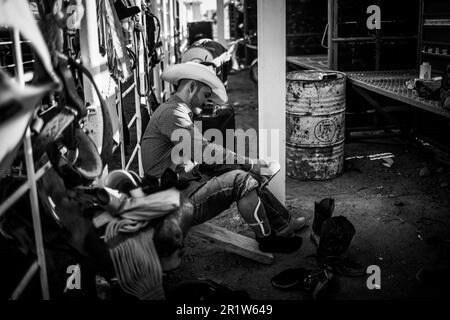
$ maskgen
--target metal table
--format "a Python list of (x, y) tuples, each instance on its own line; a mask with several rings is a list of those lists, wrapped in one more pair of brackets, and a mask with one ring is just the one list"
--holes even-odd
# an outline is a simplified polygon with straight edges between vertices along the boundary
[(307, 55), (303, 56), (289, 56), (286, 58), (287, 62), (291, 63), (297, 66), (301, 67), (305, 69), (322, 70), (328, 69), (328, 59), (327, 55)]
[(353, 85), (354, 89), (367, 100), (373, 106), (378, 110), (377, 106), (373, 105), (373, 99), (369, 96), (361, 88), (390, 98), (401, 102), (445, 117), (450, 119), (450, 111), (445, 109), (441, 106), (440, 102), (436, 101), (426, 100), (413, 95), (413, 90), (407, 89), (405, 81), (414, 79), (419, 77), (419, 72), (416, 70), (397, 70), (393, 71), (365, 71), (347, 72), (348, 82)]

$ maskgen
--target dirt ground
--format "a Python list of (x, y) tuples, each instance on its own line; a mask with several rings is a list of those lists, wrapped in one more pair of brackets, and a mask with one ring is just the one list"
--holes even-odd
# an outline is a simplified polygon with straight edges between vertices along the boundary
[[(343, 175), (332, 180), (303, 182), (288, 177), (286, 183), (286, 204), (294, 216), (306, 216), (309, 227), (312, 223), (314, 202), (326, 197), (333, 197), (336, 201), (335, 215), (344, 215), (355, 225), (357, 232), (349, 252), (351, 256), (365, 266), (378, 265), (381, 270), (381, 290), (369, 290), (366, 285), (367, 277), (352, 278), (336, 277), (328, 296), (329, 299), (437, 299), (448, 293), (445, 287), (436, 285), (426, 286), (419, 284), (415, 276), (420, 267), (445, 267), (450, 257), (450, 214), (449, 210), (450, 198), (450, 169), (427, 153), (403, 144), (397, 144), (391, 139), (378, 144), (370, 143), (347, 143), (345, 147), (345, 157), (391, 152), (394, 156), (394, 163), (390, 168), (383, 166), (383, 160), (356, 159), (347, 161), (346, 167), (353, 170), (346, 170)], [(164, 276), (165, 285), (168, 290), (182, 281), (200, 278), (208, 278), (236, 290), (244, 290), (254, 299), (295, 300), (311, 300), (311, 294), (300, 290), (282, 291), (273, 287), (270, 281), (271, 277), (287, 268), (299, 267), (316, 268), (315, 248), (309, 239), (310, 228), (303, 230), (303, 245), (297, 252), (288, 255), (276, 254), (272, 265), (264, 265), (225, 251), (212, 243), (193, 234), (186, 238), (186, 252), (181, 267)], [(235, 108), (237, 129), (258, 128), (257, 86), (250, 81), (245, 71), (230, 76), (228, 89), (230, 102)], [(230, 230), (252, 237), (252, 232), (244, 223), (234, 206), (212, 221)], [(419, 176), (419, 172), (425, 165), (430, 169), (431, 175), (424, 177)]]

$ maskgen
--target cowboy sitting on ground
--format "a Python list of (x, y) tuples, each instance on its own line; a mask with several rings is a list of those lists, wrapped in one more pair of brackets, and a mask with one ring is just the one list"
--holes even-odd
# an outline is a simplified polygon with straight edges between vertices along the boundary
[[(176, 86), (176, 93), (156, 109), (144, 133), (142, 144), (144, 169), (148, 175), (160, 177), (165, 170), (169, 168), (186, 177), (190, 175), (193, 179), (182, 193), (190, 198), (194, 206), (194, 212), (191, 225), (200, 224), (215, 217), (236, 202), (239, 213), (254, 231), (261, 251), (289, 253), (298, 249), (302, 243), (302, 237), (296, 236), (295, 232), (305, 226), (306, 221), (305, 217), (293, 218), (287, 210), (266, 187), (260, 188), (261, 180), (273, 174), (271, 164), (263, 160), (247, 158), (206, 140), (192, 121), (193, 112), (198, 114), (203, 103), (208, 100), (221, 104), (226, 103), (228, 99), (224, 86), (212, 69), (199, 63), (188, 62), (171, 66), (163, 72), (162, 79)], [(194, 146), (188, 156), (191, 161), (174, 161), (174, 147), (180, 143), (178, 135), (173, 134), (177, 130), (186, 130), (184, 137), (190, 137), (192, 145), (200, 141), (202, 153), (208, 147), (214, 149), (215, 155), (220, 154), (223, 158), (219, 165), (208, 165), (194, 166)], [(202, 168), (209, 168), (207, 177)], [(231, 158), (233, 164), (229, 165)]]

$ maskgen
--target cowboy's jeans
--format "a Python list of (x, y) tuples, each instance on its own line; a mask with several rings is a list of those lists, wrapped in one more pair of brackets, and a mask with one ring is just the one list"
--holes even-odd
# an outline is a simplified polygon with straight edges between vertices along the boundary
[(230, 207), (232, 203), (237, 201), (246, 195), (251, 191), (256, 189), (266, 212), (266, 215), (272, 228), (277, 232), (286, 227), (292, 217), (289, 212), (270, 191), (267, 187), (260, 189), (258, 182), (251, 173), (245, 171), (238, 165), (215, 165), (208, 166), (207, 170), (203, 169), (198, 170), (199, 173), (197, 181), (192, 181), (189, 186), (184, 192), (193, 202), (194, 208), (194, 224), (199, 224), (211, 219)]

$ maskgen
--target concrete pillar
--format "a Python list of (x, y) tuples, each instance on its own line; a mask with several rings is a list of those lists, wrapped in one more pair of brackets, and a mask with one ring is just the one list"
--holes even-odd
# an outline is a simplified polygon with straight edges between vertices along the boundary
[(216, 5), (217, 9), (216, 9), (217, 29), (217, 41), (223, 45), (225, 45), (224, 25), (224, 1), (222, 0), (216, 0)]
[(285, 159), (285, 97), (286, 87), (285, 83), (286, 71), (286, 32), (285, 28), (286, 24), (286, 0), (257, 0), (258, 62), (258, 94), (259, 116), (259, 128), (260, 132), (259, 143), (259, 155), (263, 158), (270, 156), (280, 162), (281, 170), (269, 185), (270, 190), (274, 193), (281, 202), (285, 203), (285, 184), (286, 180)]

